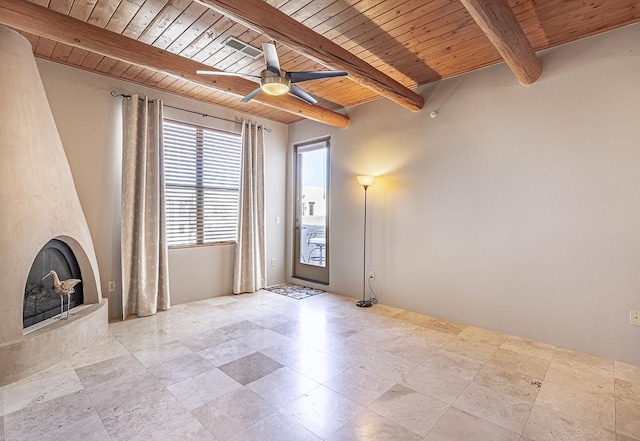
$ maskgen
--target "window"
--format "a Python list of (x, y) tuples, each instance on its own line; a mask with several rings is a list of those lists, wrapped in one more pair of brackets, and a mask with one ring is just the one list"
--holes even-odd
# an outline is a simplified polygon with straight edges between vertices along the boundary
[(165, 120), (163, 126), (164, 131), (167, 240), (169, 246), (189, 246), (218, 243), (235, 242), (237, 235), (238, 205), (241, 163), (241, 138), (239, 134), (231, 133), (173, 121)]

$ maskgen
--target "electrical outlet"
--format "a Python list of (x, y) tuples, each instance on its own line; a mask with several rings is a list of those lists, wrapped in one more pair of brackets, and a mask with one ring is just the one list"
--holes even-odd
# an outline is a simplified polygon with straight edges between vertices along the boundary
[(114, 281), (109, 281), (108, 284), (108, 291), (110, 292), (114, 292), (116, 288), (116, 282)]
[(277, 259), (273, 258), (271, 260), (271, 267), (276, 267), (276, 260)]
[(375, 280), (375, 273), (374, 271), (370, 271), (369, 273), (369, 277), (367, 277), (371, 280)]
[(630, 310), (630, 324), (640, 326), (640, 310)]

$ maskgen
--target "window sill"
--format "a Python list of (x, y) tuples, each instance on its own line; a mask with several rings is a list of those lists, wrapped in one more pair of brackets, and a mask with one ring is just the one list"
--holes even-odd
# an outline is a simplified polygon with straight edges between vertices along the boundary
[(220, 242), (204, 244), (188, 245), (179, 245), (169, 246), (168, 249), (171, 250), (185, 249), (210, 247), (225, 246), (235, 245), (237, 243), (234, 241), (230, 242)]

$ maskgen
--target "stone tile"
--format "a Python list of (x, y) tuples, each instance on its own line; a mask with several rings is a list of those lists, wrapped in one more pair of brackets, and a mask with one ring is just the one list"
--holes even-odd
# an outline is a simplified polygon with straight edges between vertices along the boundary
[[(371, 409), (411, 422), (412, 415), (430, 407), (410, 400), (454, 403), (424, 439), (437, 440), (512, 439), (510, 429), (519, 441), (575, 440), (640, 441), (640, 367), (417, 314), (380, 306), (366, 310), (355, 308), (351, 298), (326, 293), (301, 302), (267, 292), (217, 298), (180, 305), (155, 316), (110, 324), (108, 333), (95, 344), (47, 370), (0, 388), (0, 440), (150, 439), (247, 440), (309, 441), (350, 439), (412, 441), (422, 436)], [(238, 375), (262, 376), (244, 386), (216, 368), (257, 353), (254, 358), (268, 358), (279, 364), (271, 374), (239, 362)], [(217, 432), (213, 434), (189, 413), (189, 409), (199, 410)], [(393, 401), (392, 388), (413, 390)], [(414, 417), (416, 425), (426, 424), (422, 417)], [(532, 406), (523, 434), (519, 433)]]
[(149, 373), (155, 377), (162, 385), (166, 386), (177, 383), (207, 371), (214, 369), (214, 365), (197, 354), (190, 354), (171, 360), (167, 361), (151, 367), (148, 369)]
[(4, 387), (1, 387), (0, 385), (0, 417), (2, 417), (5, 415), (4, 404)]
[(525, 374), (503, 369), (501, 367), (491, 364), (487, 364), (482, 368), (473, 381), (480, 385), (508, 395), (510, 395), (532, 403), (536, 400), (542, 384), (536, 377), (532, 377)]
[(260, 352), (281, 363), (286, 366), (291, 366), (300, 360), (319, 351), (319, 349), (293, 340), (284, 342), (262, 349)]
[(186, 355), (192, 354), (193, 351), (178, 341), (171, 341), (173, 342), (166, 343), (156, 347), (152, 347), (139, 350), (132, 352), (135, 357), (139, 360), (142, 365), (148, 368), (154, 365)]
[(368, 409), (365, 409), (352, 419), (346, 423), (329, 437), (327, 441), (351, 441), (355, 440), (378, 441), (420, 441), (422, 437)]
[(283, 367), (257, 380), (246, 385), (247, 389), (252, 391), (272, 405), (274, 409), (278, 409), (294, 401), (304, 394), (318, 386), (319, 384), (309, 378), (286, 367)]
[(343, 361), (344, 361), (350, 365), (358, 365), (363, 363), (368, 359), (382, 351), (371, 346), (363, 344), (350, 338), (349, 338), (329, 346), (323, 350), (323, 352)]
[(204, 426), (213, 434), (216, 440), (226, 440), (230, 438), (266, 417), (273, 412), (273, 408), (264, 400), (252, 392), (244, 388), (241, 388), (220, 397), (192, 411), (192, 413), (199, 421)]
[(275, 412), (233, 436), (229, 441), (263, 441), (267, 440), (288, 441), (321, 441), (321, 439), (292, 418), (280, 412)]
[(299, 423), (321, 438), (326, 438), (361, 411), (363, 407), (323, 386), (318, 387), (282, 409), (283, 413), (293, 418)]
[(428, 329), (439, 332), (455, 336), (459, 334), (463, 330), (468, 326), (466, 325), (441, 319), (433, 318), (422, 326)]
[(405, 311), (401, 309), (377, 303), (375, 307), (370, 309), (370, 313), (384, 317), (390, 318), (394, 318), (398, 314)]
[(165, 441), (174, 440), (197, 441), (217, 441), (214, 437), (195, 417), (188, 413), (184, 413), (176, 418), (157, 427), (153, 428), (141, 435), (132, 438), (131, 441)]
[(428, 441), (520, 441), (520, 435), (475, 416), (466, 413), (458, 409), (451, 407), (423, 440)]
[(216, 368), (166, 387), (187, 409), (192, 410), (241, 387), (239, 383), (218, 369)]
[(138, 351), (146, 349), (155, 348), (172, 343), (177, 342), (177, 337), (169, 333), (164, 329), (160, 328), (159, 329), (155, 323), (153, 326), (149, 325), (147, 330), (136, 331), (132, 330), (116, 337), (122, 345), (132, 352)]
[(434, 318), (430, 316), (409, 311), (403, 311), (398, 312), (394, 317), (395, 319), (414, 325), (424, 327), (429, 324), (429, 322)]
[(186, 413), (182, 405), (167, 390), (160, 390), (120, 405), (100, 411), (99, 414), (109, 434), (114, 441), (126, 440), (144, 433)]
[(411, 337), (406, 337), (391, 343), (382, 348), (383, 351), (401, 358), (408, 364), (415, 367), (423, 363), (436, 352), (437, 348), (433, 347), (427, 343)]
[(292, 339), (270, 330), (266, 329), (261, 329), (257, 330), (249, 330), (244, 332), (242, 337), (237, 338), (237, 340), (257, 351), (280, 344), (292, 342)]
[(256, 352), (221, 366), (218, 368), (223, 372), (244, 386), (261, 378), (283, 367), (283, 365), (259, 352)]
[(80, 368), (76, 369), (76, 373), (85, 388), (90, 388), (104, 382), (113, 380), (129, 374), (145, 372), (145, 369), (140, 362), (127, 351), (126, 355), (108, 359)]
[(489, 344), (467, 339), (459, 335), (458, 335), (444, 346), (443, 349), (447, 351), (485, 362), (491, 358), (498, 348), (498, 345), (494, 344)]
[(290, 320), (289, 316), (282, 315), (278, 313), (272, 312), (266, 312), (262, 313), (259, 313), (254, 316), (250, 318), (250, 321), (259, 325), (266, 328), (271, 328), (277, 326)]
[(453, 404), (454, 407), (467, 413), (484, 419), (502, 427), (517, 433), (522, 433), (532, 407), (531, 403), (512, 396), (489, 389), (472, 382)]
[(501, 345), (506, 341), (507, 335), (498, 332), (475, 327), (471, 326), (467, 326), (458, 334), (456, 338), (466, 341), (471, 341), (487, 345), (499, 347)]
[(488, 361), (487, 364), (490, 367), (495, 367), (506, 370), (526, 376), (533, 380), (541, 382), (548, 379), (547, 374), (550, 362), (546, 359), (508, 350), (509, 349), (499, 348)]
[(118, 377), (112, 380), (100, 383), (86, 389), (87, 392), (94, 406), (98, 411), (114, 407), (128, 402), (137, 400), (149, 394), (163, 390), (162, 386), (154, 377), (145, 370), (140, 372), (136, 372)]
[(68, 426), (79, 420), (91, 417), (96, 414), (88, 395), (81, 390), (76, 392), (46, 401), (36, 403), (12, 413), (7, 414), (4, 418), (4, 432), (6, 440), (33, 440), (45, 438), (51, 432), (52, 428)]
[(70, 360), (74, 368), (77, 369), (84, 367), (107, 360), (130, 354), (129, 352), (111, 333), (106, 333), (104, 337), (101, 338), (91, 345), (72, 356)]
[(377, 352), (367, 357), (356, 365), (373, 373), (374, 372), (378, 375), (394, 382), (399, 382), (416, 367), (415, 365), (408, 362), (404, 359), (389, 353), (382, 351), (377, 351)]
[(423, 367), (436, 369), (449, 374), (455, 375), (461, 378), (469, 380), (473, 379), (483, 366), (481, 361), (459, 354), (449, 351), (443, 348), (425, 361), (422, 365)]
[(380, 329), (366, 329), (351, 336), (350, 339), (365, 344), (372, 346), (376, 348), (381, 348), (398, 341), (402, 338), (401, 337), (386, 330)]
[(615, 427), (617, 434), (631, 437), (640, 438), (640, 406), (637, 401), (633, 402), (617, 402), (615, 405), (616, 418)]
[(4, 413), (9, 414), (16, 411), (70, 394), (82, 390), (83, 386), (78, 377), (69, 360), (68, 359), (55, 365), (50, 368), (19, 381), (7, 385), (3, 387), (4, 393)]
[(536, 404), (556, 412), (579, 419), (592, 422), (613, 431), (615, 430), (615, 406), (614, 397), (612, 393), (579, 391), (571, 386), (559, 385), (549, 381), (545, 381), (537, 397)]
[(365, 407), (366, 407), (396, 384), (393, 381), (377, 375), (358, 367), (351, 367), (324, 383), (325, 386), (345, 397)]
[(640, 410), (640, 383), (635, 383), (619, 379), (615, 379), (615, 398), (617, 402), (632, 405), (636, 405)]
[(395, 423), (422, 437), (426, 435), (448, 409), (449, 405), (408, 388), (399, 384), (397, 384), (373, 402), (368, 408)]
[(607, 393), (614, 393), (614, 379), (613, 372), (607, 373), (601, 369), (595, 369), (590, 365), (586, 365), (582, 363), (567, 363), (563, 361), (559, 362), (553, 358), (549, 367), (546, 375), (544, 379), (555, 383), (570, 386), (575, 390), (585, 390), (602, 392)]
[(198, 355), (207, 360), (213, 365), (217, 367), (251, 354), (255, 352), (253, 349), (235, 340), (232, 340), (198, 352)]
[[(60, 427), (53, 428), (40, 439), (50, 441), (84, 441), (89, 440), (94, 441), (111, 441), (111, 438), (97, 413), (93, 413), (92, 415), (69, 423)], [(27, 438), (31, 441), (34, 441), (33, 438)]]
[(404, 377), (402, 384), (412, 389), (443, 402), (449, 404), (453, 403), (467, 386), (471, 381), (452, 373), (441, 369), (423, 366), (420, 366), (412, 372)]
[(627, 363), (621, 362), (616, 360), (614, 363), (614, 374), (615, 378), (638, 384), (640, 384), (640, 366), (634, 365)]
[(246, 335), (248, 331), (253, 331), (266, 329), (261, 326), (248, 320), (244, 320), (239, 322), (219, 328), (219, 330), (223, 332), (231, 337), (236, 339), (241, 338)]
[(618, 433), (616, 436), (616, 441), (640, 441), (640, 438), (632, 438), (632, 437), (621, 434)]
[(206, 303), (213, 306), (217, 306), (225, 304), (233, 303), (237, 302), (235, 296), (231, 295), (222, 295), (215, 297), (211, 298), (202, 300), (203, 303)]
[(539, 358), (550, 361), (552, 358), (556, 348), (555, 346), (545, 344), (512, 336), (507, 336), (505, 340), (500, 347), (502, 349), (508, 350), (522, 354)]
[(288, 320), (290, 321), (283, 322), (277, 325), (270, 327), (271, 330), (285, 336), (295, 339), (305, 331), (305, 325), (301, 321), (297, 320)]
[(417, 326), (412, 332), (409, 338), (413, 338), (418, 340), (421, 342), (429, 345), (435, 349), (439, 349), (452, 340), (456, 336), (449, 334), (429, 329)]
[(546, 441), (551, 440), (574, 441), (615, 441), (615, 435), (613, 431), (608, 430), (589, 421), (580, 420), (573, 417), (558, 413), (543, 406), (536, 404), (533, 408), (522, 435), (534, 441)]
[(179, 341), (188, 348), (196, 352), (210, 348), (232, 340), (232, 338), (218, 329), (213, 328), (209, 328), (194, 334), (185, 335), (186, 333), (178, 336)]
[(320, 383), (322, 383), (337, 375), (350, 367), (350, 364), (325, 353), (317, 353), (303, 359), (291, 366), (292, 369)]
[(563, 348), (557, 348), (551, 361), (563, 365), (584, 369), (588, 369), (608, 376), (613, 375), (614, 360), (585, 353), (570, 350)]

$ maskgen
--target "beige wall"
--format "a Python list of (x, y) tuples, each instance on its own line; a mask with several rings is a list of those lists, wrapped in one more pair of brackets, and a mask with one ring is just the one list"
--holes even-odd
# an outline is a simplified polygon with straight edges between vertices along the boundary
[[(170, 105), (231, 119), (243, 115), (212, 106), (159, 92), (38, 59), (38, 65), (57, 127), (70, 164), (74, 180), (93, 240), (98, 260), (103, 295), (109, 297), (110, 317), (117, 317), (121, 310), (120, 280), (121, 276), (119, 252), (121, 143), (121, 99), (109, 96), (111, 90), (127, 93), (145, 93), (152, 98), (160, 98)], [(233, 246), (215, 246), (192, 249), (170, 250), (169, 255), (171, 296), (174, 304), (231, 293)], [(268, 284), (275, 284), (284, 282), (284, 222), (276, 224), (275, 217), (284, 218), (285, 175), (287, 127), (274, 122), (258, 120), (273, 130), (266, 135), (267, 258), (276, 260), (276, 267), (268, 266)], [(178, 111), (167, 109), (165, 115), (178, 119), (231, 130), (235, 125)], [(108, 280), (118, 281), (116, 293), (107, 291)]]
[[(503, 64), (420, 89), (428, 102), (421, 113), (411, 113), (384, 99), (350, 109), (351, 127), (342, 131), (310, 122), (298, 123), (289, 127), (289, 144), (331, 134), (331, 290), (355, 297), (361, 296), (363, 191), (354, 178), (358, 174), (381, 175), (369, 191), (370, 210), (369, 269), (376, 272), (375, 286), (380, 302), (453, 320), (640, 364), (640, 328), (629, 324), (629, 309), (640, 309), (640, 37), (640, 24), (548, 51), (541, 56), (545, 74), (533, 86), (523, 87)], [(439, 111), (435, 120), (429, 117), (432, 110)]]

